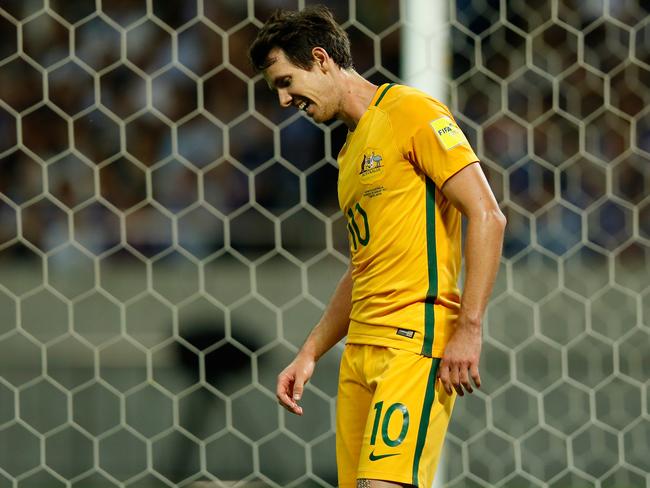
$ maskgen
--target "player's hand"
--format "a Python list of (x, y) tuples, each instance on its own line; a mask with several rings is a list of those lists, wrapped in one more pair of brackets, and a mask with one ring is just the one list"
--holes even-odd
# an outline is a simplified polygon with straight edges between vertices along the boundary
[(302, 407), (298, 405), (304, 390), (304, 386), (309, 380), (313, 373), (315, 365), (315, 359), (305, 356), (299, 355), (278, 375), (277, 382), (276, 395), (280, 404), (289, 411), (298, 415), (302, 415), (303, 411)]
[(438, 369), (438, 376), (447, 394), (451, 394), (454, 388), (459, 396), (463, 396), (465, 391), (472, 394), (473, 390), (469, 377), (478, 389), (481, 385), (479, 370), (479, 363), (482, 341), (480, 327), (465, 325), (459, 323), (447, 345)]

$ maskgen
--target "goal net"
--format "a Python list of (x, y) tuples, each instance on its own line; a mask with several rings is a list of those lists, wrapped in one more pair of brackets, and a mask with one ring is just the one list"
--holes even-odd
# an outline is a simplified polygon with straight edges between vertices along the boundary
[[(349, 243), (336, 195), (336, 155), (347, 134), (343, 123), (317, 125), (294, 111), (281, 110), (262, 78), (251, 73), (246, 54), (248, 45), (274, 7), (302, 8), (312, 0), (0, 0), (0, 488), (213, 486), (336, 487), (334, 413), (340, 344), (322, 358), (303, 398), (304, 418), (289, 415), (275, 402), (275, 378), (314, 326), (347, 264)], [(356, 70), (376, 83), (432, 79), (475, 149), (509, 223), (499, 276), (484, 324), (481, 391), (457, 400), (438, 477), (446, 487), (497, 487), (610, 488), (650, 486), (650, 26), (650, 6), (643, 0), (448, 0), (430, 29), (409, 6), (416, 1), (324, 0), (351, 37)]]

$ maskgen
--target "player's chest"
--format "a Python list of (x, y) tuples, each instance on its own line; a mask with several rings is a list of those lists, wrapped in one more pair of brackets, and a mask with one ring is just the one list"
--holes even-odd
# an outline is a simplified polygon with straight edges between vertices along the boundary
[(412, 165), (404, 157), (394, 139), (393, 132), (387, 119), (383, 113), (377, 111), (370, 116), (348, 139), (338, 158), (339, 168), (338, 190), (340, 207), (344, 210), (353, 207), (357, 202), (367, 199), (388, 199), (390, 195), (403, 189), (413, 171)]

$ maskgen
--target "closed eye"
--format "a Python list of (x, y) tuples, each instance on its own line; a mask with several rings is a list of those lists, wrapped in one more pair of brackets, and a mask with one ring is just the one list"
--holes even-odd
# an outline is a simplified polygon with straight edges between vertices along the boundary
[(291, 77), (287, 76), (288, 77), (284, 77), (276, 79), (275, 83), (275, 87), (278, 88), (288, 88), (291, 84)]

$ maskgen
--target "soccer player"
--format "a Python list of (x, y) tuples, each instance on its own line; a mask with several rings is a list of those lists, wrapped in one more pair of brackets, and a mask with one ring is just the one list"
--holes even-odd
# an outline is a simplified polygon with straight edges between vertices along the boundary
[[(310, 7), (298, 12), (277, 10), (259, 31), (249, 53), (252, 63), (276, 92), (283, 107), (296, 107), (318, 123), (340, 118), (348, 127), (347, 139), (338, 156), (339, 172), (338, 192), (340, 207), (347, 220), (351, 258), (349, 268), (340, 281), (324, 313), (295, 358), (277, 377), (277, 399), (287, 410), (301, 416), (300, 398), (319, 358), (347, 335), (340, 371), (337, 401), (336, 449), (339, 484), (342, 488), (415, 486), (430, 487), (456, 396), (480, 386), (479, 363), (482, 319), (499, 264), (505, 221), (472, 149), (446, 106), (417, 89), (391, 83), (376, 87), (353, 69), (348, 37), (325, 7)], [(457, 285), (461, 262), (461, 214), (467, 218), (465, 253), (466, 271), (462, 299)]]

